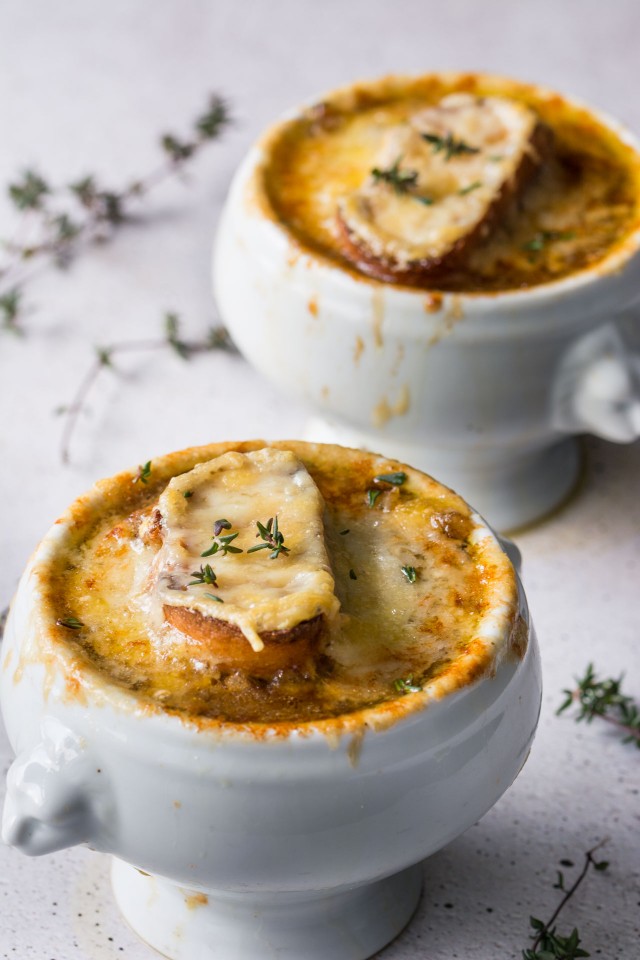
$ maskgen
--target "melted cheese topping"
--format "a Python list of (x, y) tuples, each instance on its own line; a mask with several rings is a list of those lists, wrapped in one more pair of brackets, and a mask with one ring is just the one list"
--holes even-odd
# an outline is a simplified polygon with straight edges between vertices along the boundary
[[(336, 210), (361, 191), (376, 163), (380, 164), (389, 132), (400, 127), (408, 129), (424, 110), (430, 111), (450, 95), (461, 92), (487, 98), (506, 99), (530, 109), (553, 134), (552, 148), (518, 203), (500, 212), (501, 222), (489, 238), (474, 246), (466, 257), (438, 270), (437, 277), (405, 279), (399, 274), (398, 282), (433, 290), (471, 292), (515, 290), (558, 279), (597, 263), (640, 226), (640, 156), (587, 110), (531, 86), (493, 77), (441, 74), (412, 79), (391, 78), (347, 88), (273, 129), (264, 143), (264, 161), (249, 189), (249, 196), (259, 200), (262, 210), (284, 227), (300, 248), (329, 259), (346, 271), (358, 273), (366, 268), (347, 256)], [(501, 175), (502, 158), (486, 164), (482, 178)], [(477, 198), (472, 190), (467, 195), (469, 224)], [(502, 157), (503, 151), (490, 151), (488, 129), (486, 157)], [(413, 199), (412, 216), (421, 218), (420, 204)], [(461, 190), (475, 182), (460, 175)], [(392, 150), (384, 162), (393, 164), (399, 157)], [(449, 164), (472, 160), (473, 156), (452, 158)], [(465, 135), (473, 146), (471, 128)], [(403, 156), (400, 167), (409, 167)]]
[[(171, 480), (157, 502), (163, 526), (163, 544), (154, 561), (144, 596), (151, 597), (156, 608), (166, 605), (186, 607), (208, 617), (237, 625), (256, 651), (263, 649), (260, 632), (287, 630), (322, 613), (332, 619), (339, 607), (324, 539), (323, 521), (324, 501), (304, 465), (290, 451), (265, 449), (251, 453), (229, 452)], [(270, 548), (247, 552), (265, 541), (256, 538), (257, 521), (265, 525), (276, 516), (288, 550), (272, 558)], [(231, 530), (223, 528), (219, 535), (239, 533), (230, 545), (243, 553), (217, 551), (213, 556), (202, 559), (214, 541), (214, 524), (219, 518), (231, 522)], [(216, 584), (193, 582), (193, 576), (205, 562), (215, 571)]]
[[(372, 160), (372, 167), (379, 173), (368, 177), (362, 188), (338, 204), (343, 223), (378, 257), (392, 259), (401, 267), (415, 261), (440, 261), (460, 240), (474, 232), (500, 198), (507, 184), (514, 180), (527, 154), (532, 152), (531, 140), (538, 121), (532, 110), (522, 104), (499, 97), (475, 97), (468, 94), (454, 94), (443, 99), (438, 105), (419, 111), (406, 123), (392, 126), (384, 138), (380, 152)], [(390, 182), (379, 174), (395, 170), (396, 182)]]
[[(477, 528), (467, 505), (452, 492), (418, 471), (368, 453), (322, 444), (246, 442), (229, 457), (229, 445), (217, 444), (154, 460), (149, 483), (143, 490), (126, 475), (107, 481), (98, 514), (87, 515), (86, 501), (80, 500), (73, 518), (73, 539), (55, 557), (42, 579), (47, 585), (48, 623), (73, 615), (83, 623), (77, 631), (54, 626), (59, 642), (69, 645), (115, 683), (135, 692), (136, 697), (190, 717), (235, 722), (297, 722), (342, 716), (367, 707), (404, 698), (406, 691), (436, 681), (455, 687), (489, 669), (505, 648), (484, 650), (485, 617), (497, 609), (503, 610), (506, 636), (517, 614), (517, 592), (512, 566), (488, 532)], [(304, 524), (298, 528), (281, 495), (300, 498), (314, 484), (324, 502), (324, 548), (315, 555), (325, 589), (320, 592), (330, 614), (341, 604), (318, 648), (315, 671), (281, 671), (269, 679), (252, 677), (251, 671), (224, 668), (220, 655), (167, 622), (150, 616), (138, 600), (163, 546), (141, 540), (136, 510), (165, 509), (174, 527), (176, 549), (189, 511), (196, 509), (203, 522), (188, 526), (189, 558), (179, 557), (183, 576), (195, 568), (190, 557), (210, 544), (213, 523), (223, 515), (235, 524), (243, 497), (231, 491), (223, 513), (218, 511), (225, 476), (232, 485), (233, 462), (247, 478), (273, 455), (281, 473), (281, 486), (267, 513), (278, 513), (291, 555), (270, 561), (268, 551), (209, 559), (219, 579), (219, 589), (206, 586), (188, 587), (189, 597), (201, 591), (223, 594), (236, 562), (256, 570), (246, 597), (264, 601), (260, 578), (285, 572), (284, 559), (295, 561)], [(403, 470), (408, 478), (401, 486), (378, 485), (381, 493), (370, 508), (367, 493), (378, 475)], [(248, 523), (266, 519), (264, 502), (243, 514)], [(250, 530), (233, 541), (244, 548), (260, 542)], [(476, 649), (483, 654), (471, 671), (463, 658)], [(335, 598), (329, 591), (328, 555), (335, 582)], [(317, 513), (310, 512), (311, 530), (319, 532)], [(215, 497), (205, 477), (222, 464), (213, 474)], [(226, 605), (214, 603), (214, 617)], [(403, 570), (415, 569), (413, 580)]]

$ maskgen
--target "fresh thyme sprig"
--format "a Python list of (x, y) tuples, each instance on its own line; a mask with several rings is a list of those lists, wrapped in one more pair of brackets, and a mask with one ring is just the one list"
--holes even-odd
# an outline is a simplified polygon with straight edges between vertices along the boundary
[(462, 140), (455, 139), (450, 131), (444, 137), (436, 134), (428, 133), (422, 133), (421, 136), (425, 141), (432, 145), (434, 153), (444, 152), (444, 161), (447, 162), (454, 157), (462, 155), (469, 155), (478, 153), (480, 149), (471, 146)]
[(424, 205), (432, 205), (434, 201), (430, 197), (416, 192), (418, 184), (418, 172), (413, 169), (401, 169), (402, 156), (399, 156), (391, 167), (385, 168), (374, 167), (371, 171), (371, 175), (375, 182), (382, 182), (388, 184), (399, 195), (408, 194)]
[(535, 917), (530, 916), (530, 925), (533, 930), (534, 941), (532, 947), (522, 951), (522, 960), (575, 960), (591, 955), (580, 946), (579, 931), (575, 927), (568, 936), (559, 935), (554, 925), (561, 912), (569, 901), (573, 897), (584, 880), (590, 868), (600, 872), (608, 868), (608, 861), (597, 861), (593, 855), (607, 842), (605, 839), (586, 852), (583, 867), (577, 878), (569, 889), (565, 887), (564, 876), (561, 871), (557, 871), (557, 880), (553, 887), (561, 890), (564, 895), (551, 917), (546, 923)]
[(136, 475), (131, 479), (134, 484), (139, 482), (146, 485), (148, 481), (151, 474), (151, 462), (149, 459), (145, 464), (138, 467), (138, 471)]
[(38, 171), (27, 169), (8, 188), (9, 198), (21, 216), (15, 238), (4, 242), (6, 257), (0, 264), (0, 318), (5, 329), (15, 330), (18, 325), (21, 287), (29, 278), (37, 261), (49, 259), (58, 267), (67, 267), (83, 246), (111, 238), (119, 227), (129, 219), (134, 206), (161, 182), (182, 172), (187, 162), (191, 161), (206, 144), (216, 139), (231, 121), (227, 103), (219, 95), (211, 95), (205, 111), (194, 122), (187, 140), (171, 134), (165, 134), (159, 140), (164, 159), (158, 167), (145, 177), (135, 179), (119, 190), (105, 188), (92, 174), (62, 188), (54, 188)]
[(190, 574), (194, 579), (186, 585), (189, 586), (203, 584), (208, 584), (217, 587), (219, 586), (215, 572), (209, 564), (201, 565), (198, 571), (194, 571)]
[(284, 536), (278, 527), (278, 518), (276, 514), (275, 518), (270, 518), (265, 525), (257, 521), (258, 532), (255, 536), (260, 538), (265, 542), (248, 549), (246, 553), (252, 553), (264, 549), (271, 548), (270, 559), (276, 559), (281, 553), (288, 554), (291, 550), (284, 545)]
[(227, 519), (220, 519), (215, 521), (213, 529), (213, 541), (211, 547), (202, 553), (200, 557), (207, 557), (212, 556), (220, 552), (221, 556), (225, 556), (229, 553), (234, 554), (239, 554), (243, 552), (242, 549), (232, 545), (232, 541), (238, 537), (239, 532), (234, 533), (221, 536), (223, 529), (230, 530), (232, 525)]
[(575, 703), (578, 707), (578, 711), (574, 718), (576, 722), (586, 721), (590, 723), (597, 717), (616, 727), (625, 735), (622, 742), (635, 744), (640, 749), (640, 710), (632, 698), (622, 692), (623, 675), (616, 679), (612, 678), (601, 679), (596, 675), (594, 665), (589, 663), (582, 678), (576, 678), (577, 688), (564, 690), (565, 699), (558, 709), (556, 714), (560, 715)]
[(71, 442), (79, 417), (85, 408), (88, 396), (100, 374), (105, 368), (116, 369), (112, 359), (117, 355), (132, 352), (145, 352), (168, 347), (185, 361), (200, 353), (217, 350), (235, 352), (235, 347), (226, 329), (222, 326), (210, 327), (200, 340), (185, 340), (180, 336), (178, 315), (173, 312), (166, 312), (164, 319), (164, 337), (156, 339), (115, 342), (107, 346), (95, 348), (95, 358), (87, 371), (70, 403), (57, 408), (56, 413), (64, 416), (64, 424), (61, 437), (60, 450), (62, 463), (69, 463)]

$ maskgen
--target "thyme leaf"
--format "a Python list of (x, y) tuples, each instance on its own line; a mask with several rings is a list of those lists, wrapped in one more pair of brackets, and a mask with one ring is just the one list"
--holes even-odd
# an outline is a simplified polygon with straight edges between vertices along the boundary
[(213, 529), (213, 541), (211, 547), (201, 554), (202, 557), (208, 557), (220, 552), (223, 557), (228, 553), (235, 554), (243, 553), (242, 549), (232, 545), (232, 543), (238, 536), (240, 532), (237, 532), (223, 536), (220, 535), (223, 529), (231, 529), (232, 525), (227, 519), (221, 519), (215, 521)]
[(401, 472), (397, 472), (386, 474), (381, 474), (374, 477), (374, 482), (388, 483), (394, 486), (401, 486), (407, 481), (407, 473)]
[(408, 581), (410, 583), (415, 583), (417, 578), (417, 572), (415, 567), (411, 566), (402, 566), (401, 571)]
[(270, 559), (276, 559), (281, 553), (288, 554), (291, 550), (284, 545), (284, 536), (278, 526), (278, 518), (276, 514), (275, 517), (268, 520), (266, 525), (257, 520), (258, 531), (255, 536), (260, 538), (265, 542), (248, 549), (246, 553), (252, 553), (263, 549), (267, 549), (271, 548)]
[(385, 168), (372, 167), (371, 175), (375, 182), (382, 182), (391, 186), (396, 194), (403, 195), (408, 194), (421, 203), (428, 206), (434, 203), (433, 198), (415, 192), (418, 185), (418, 172), (413, 169), (401, 169), (402, 156), (398, 156), (392, 166)]
[(215, 587), (218, 587), (216, 575), (209, 563), (204, 566), (201, 565), (198, 571), (195, 571), (190, 574), (194, 579), (186, 585), (189, 586), (203, 584), (209, 584)]
[(84, 622), (73, 616), (62, 618), (56, 619), (56, 625), (64, 627), (68, 629), (74, 630), (78, 630), (84, 626)]
[(132, 482), (135, 483), (141, 482), (143, 484), (147, 483), (151, 474), (151, 459), (143, 465), (139, 465), (137, 474), (133, 477)]
[(204, 596), (215, 601), (222, 603), (224, 602), (222, 598), (218, 596), (211, 593), (206, 592), (205, 591)]
[(450, 131), (444, 137), (436, 134), (428, 133), (422, 133), (421, 137), (432, 146), (434, 153), (439, 153), (443, 151), (445, 163), (456, 156), (480, 153), (479, 149), (471, 146), (462, 140), (456, 140)]
[(583, 676), (576, 679), (577, 686), (574, 690), (567, 689), (563, 691), (565, 698), (556, 712), (558, 716), (576, 704), (577, 712), (574, 718), (576, 722), (591, 723), (596, 717), (616, 727), (623, 733), (623, 743), (633, 743), (640, 749), (640, 708), (631, 697), (622, 692), (622, 684), (624, 677), (600, 679), (596, 674), (593, 663), (589, 663)]

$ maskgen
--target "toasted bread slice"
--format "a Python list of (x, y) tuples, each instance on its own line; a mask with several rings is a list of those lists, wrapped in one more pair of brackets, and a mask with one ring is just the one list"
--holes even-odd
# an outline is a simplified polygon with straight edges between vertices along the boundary
[(207, 654), (215, 657), (221, 670), (226, 671), (239, 670), (253, 676), (264, 678), (273, 677), (278, 671), (294, 669), (300, 672), (314, 672), (314, 661), (319, 642), (325, 631), (326, 619), (323, 614), (302, 622), (286, 630), (264, 632), (259, 634), (264, 646), (256, 652), (248, 643), (240, 628), (226, 621), (204, 616), (199, 612), (188, 608), (165, 605), (163, 611), (166, 621), (200, 645)]
[(439, 271), (459, 265), (467, 254), (494, 229), (510, 203), (525, 189), (551, 146), (551, 133), (527, 105), (502, 97), (480, 97), (461, 93), (447, 96), (438, 104), (413, 115), (410, 122), (390, 128), (381, 152), (372, 165), (371, 175), (358, 191), (340, 200), (337, 215), (343, 252), (364, 271), (382, 280), (417, 283), (436, 277)]

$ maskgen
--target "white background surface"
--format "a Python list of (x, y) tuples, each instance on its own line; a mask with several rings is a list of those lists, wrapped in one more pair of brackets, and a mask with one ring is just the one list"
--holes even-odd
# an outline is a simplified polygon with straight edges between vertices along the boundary
[[(46, 272), (30, 286), (26, 338), (0, 335), (1, 550), (0, 605), (7, 603), (30, 550), (63, 507), (95, 479), (168, 450), (217, 439), (300, 434), (306, 411), (281, 397), (239, 358), (208, 354), (186, 365), (170, 353), (129, 356), (120, 377), (105, 371), (75, 437), (70, 468), (58, 462), (60, 424), (51, 411), (71, 397), (98, 343), (159, 335), (163, 310), (176, 309), (184, 318), (185, 332), (197, 336), (214, 318), (209, 287), (209, 258), (214, 225), (231, 173), (249, 142), (282, 109), (360, 76), (448, 68), (486, 69), (540, 82), (589, 100), (640, 132), (640, 7), (635, 0), (439, 0), (269, 0), (65, 0), (5, 0), (0, 7), (0, 185), (29, 164), (59, 183), (93, 172), (115, 187), (157, 165), (156, 135), (165, 130), (184, 132), (211, 90), (227, 95), (237, 120), (223, 141), (195, 163), (189, 187), (175, 183), (161, 187), (145, 205), (141, 221), (124, 228), (110, 245), (88, 251), (68, 273)], [(587, 847), (607, 835), (609, 871), (591, 876), (559, 926), (565, 931), (578, 924), (587, 950), (607, 960), (636, 960), (640, 955), (640, 754), (597, 724), (583, 728), (553, 714), (563, 690), (591, 659), (606, 673), (627, 672), (627, 689), (640, 697), (639, 627), (640, 537), (640, 448), (591, 442), (584, 485), (571, 504), (546, 524), (520, 536), (526, 586), (541, 641), (546, 690), (540, 731), (529, 762), (517, 782), (489, 815), (425, 866), (426, 893), (413, 924), (384, 953), (385, 960), (511, 960), (528, 944), (528, 914), (549, 917), (559, 893), (551, 888), (561, 858), (579, 863)], [(105, 858), (79, 849), (32, 862), (0, 845), (0, 960), (143, 960), (154, 955), (125, 928), (112, 902)], [(10, 210), (1, 199), (2, 235), (10, 233)], [(0, 738), (2, 773), (10, 761), (10, 747)]]

